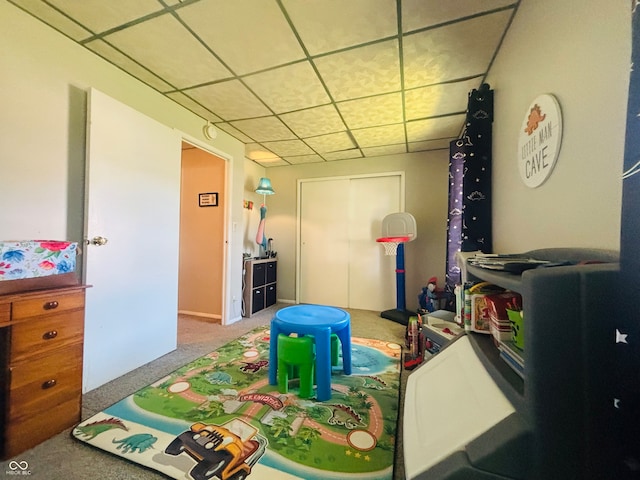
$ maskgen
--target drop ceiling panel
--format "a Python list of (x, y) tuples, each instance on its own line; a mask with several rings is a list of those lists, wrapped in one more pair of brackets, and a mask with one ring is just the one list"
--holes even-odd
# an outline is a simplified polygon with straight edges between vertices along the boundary
[(342, 49), (397, 35), (398, 31), (397, 27), (396, 0), (334, 0), (285, 0), (283, 3), (310, 55), (314, 56), (319, 54)]
[(363, 129), (353, 130), (352, 133), (361, 148), (386, 145), (403, 144), (406, 142), (405, 133), (405, 128), (404, 124), (398, 124), (389, 126), (375, 127)]
[(406, 126), (408, 142), (419, 142), (427, 140), (456, 137), (460, 134), (466, 118), (465, 114), (442, 117), (408, 122)]
[(305, 54), (276, 1), (236, 0), (201, 0), (178, 10), (178, 14), (209, 47), (218, 54), (221, 59), (235, 74), (240, 75), (304, 59)]
[(212, 113), (196, 102), (191, 98), (184, 94), (180, 92), (174, 92), (167, 94), (167, 96), (186, 108), (196, 113), (205, 119), (211, 122), (219, 122), (222, 120)]
[(326, 153), (322, 155), (326, 161), (335, 161), (351, 159), (360, 158), (364, 157), (360, 149), (352, 149), (350, 150), (341, 151)]
[(257, 95), (276, 113), (281, 113), (294, 111), (329, 103), (330, 100), (323, 85), (309, 62), (305, 61), (244, 77), (244, 83)]
[(282, 157), (302, 155), (311, 155), (315, 153), (301, 140), (287, 140), (285, 141), (263, 142), (263, 146)]
[(175, 89), (174, 87), (115, 48), (102, 40), (98, 39), (86, 43), (86, 47), (93, 51), (106, 60), (113, 64), (118, 66), (140, 80), (146, 83), (161, 92), (167, 92)]
[(314, 62), (325, 82), (333, 99), (337, 101), (358, 98), (397, 91), (401, 91), (401, 82), (397, 40), (391, 40), (317, 58)]
[(398, 145), (387, 145), (379, 146), (375, 147), (363, 148), (363, 152), (366, 157), (372, 157), (385, 155), (389, 155), (402, 154), (407, 152), (405, 144), (400, 144)]
[(351, 137), (345, 132), (339, 132), (305, 139), (305, 143), (318, 153), (324, 153), (350, 149), (354, 148), (355, 146)]
[(265, 167), (312, 162), (326, 162), (381, 155), (442, 149), (462, 131), (469, 90), (480, 87), (521, 0), (108, 0), (7, 0), (13, 4), (202, 118), (245, 144), (255, 145), (258, 150), (247, 148), (246, 157)]
[(469, 80), (457, 82), (447, 83), (409, 90), (405, 91), (406, 120), (412, 120), (443, 115), (453, 112), (462, 112), (466, 111), (468, 102), (468, 93), (474, 89), (479, 88), (481, 81), (478, 77)]
[(294, 165), (298, 164), (302, 164), (317, 163), (324, 162), (324, 159), (318, 155), (312, 155), (290, 156), (285, 156), (284, 159), (290, 164)]
[(242, 120), (230, 122), (232, 126), (236, 128), (250, 137), (257, 142), (263, 142), (279, 140), (295, 139), (295, 136), (280, 119), (273, 116), (258, 118)]
[(480, 75), (486, 72), (502, 37), (502, 32), (506, 27), (509, 17), (509, 10), (437, 28), (407, 35), (403, 38), (403, 52), (405, 88), (413, 88), (468, 77)]
[(283, 114), (280, 117), (287, 126), (297, 135), (302, 138), (334, 132), (345, 131), (346, 127), (342, 119), (338, 113), (334, 105), (327, 105), (309, 109)]
[(347, 126), (351, 129), (363, 128), (372, 126), (399, 123), (403, 122), (403, 110), (402, 93), (395, 93), (341, 102), (337, 105), (340, 112)]
[(183, 88), (221, 79), (230, 76), (230, 72), (170, 14), (166, 14), (105, 36), (104, 39), (129, 55), (141, 64), (165, 79), (171, 84), (179, 88)]
[(460, 0), (402, 0), (402, 14), (403, 28), (405, 32), (409, 32), (427, 27), (452, 21), (460, 18), (474, 15), (514, 4), (517, 0), (482, 0), (478, 1)]
[(59, 11), (40, 1), (30, 0), (14, 0), (13, 3), (17, 5), (37, 18), (39, 18), (44, 22), (78, 42), (91, 36), (91, 31), (81, 26)]
[[(197, 88), (186, 90), (185, 93), (203, 105), (207, 105), (210, 110), (226, 120), (244, 119), (269, 115), (271, 112), (257, 97), (238, 80), (231, 80), (218, 83)], [(232, 98), (233, 102), (228, 101)]]
[(161, 11), (164, 7), (156, 0), (111, 0), (107, 1), (101, 0), (48, 0), (48, 2), (70, 17), (76, 19), (79, 23), (84, 25), (96, 34), (101, 33), (153, 13)]

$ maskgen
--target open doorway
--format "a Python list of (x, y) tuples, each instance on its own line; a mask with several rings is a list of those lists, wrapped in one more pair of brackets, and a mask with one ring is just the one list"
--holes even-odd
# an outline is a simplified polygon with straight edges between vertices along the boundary
[(226, 175), (227, 161), (188, 142), (182, 142), (181, 171), (180, 227), (178, 306), (178, 345), (202, 342), (213, 336), (215, 329), (211, 325), (220, 325), (222, 321), (224, 291), (225, 213)]

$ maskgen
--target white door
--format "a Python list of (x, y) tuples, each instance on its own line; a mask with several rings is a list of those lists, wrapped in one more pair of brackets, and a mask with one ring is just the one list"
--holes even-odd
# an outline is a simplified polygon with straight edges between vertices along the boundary
[(382, 311), (396, 307), (395, 269), (395, 257), (386, 256), (382, 245), (374, 241), (382, 236), (382, 220), (387, 214), (401, 212), (400, 176), (396, 175), (352, 179), (350, 183), (349, 221), (350, 229), (349, 280), (349, 308)]
[(348, 285), (349, 245), (349, 218), (345, 214), (349, 199), (349, 179), (338, 180), (304, 182), (301, 189), (300, 232), (300, 284), (299, 297), (301, 302), (336, 306), (345, 308), (349, 306)]
[(84, 247), (84, 282), (92, 287), (87, 290), (85, 330), (83, 392), (89, 391), (176, 348), (177, 330), (177, 305), (181, 137), (176, 131), (91, 88), (88, 99), (86, 179), (85, 240), (106, 238), (107, 243), (101, 246), (90, 243)]
[(302, 181), (300, 185), (300, 223), (299, 302), (324, 304), (342, 307), (380, 311), (395, 307), (395, 257), (385, 256), (383, 248), (375, 240), (381, 236), (381, 221), (387, 214), (401, 211), (403, 207), (402, 174)]

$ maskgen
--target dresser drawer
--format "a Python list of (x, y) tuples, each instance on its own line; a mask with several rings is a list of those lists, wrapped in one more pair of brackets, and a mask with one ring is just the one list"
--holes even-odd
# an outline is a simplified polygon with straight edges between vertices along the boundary
[(8, 303), (0, 303), (0, 328), (4, 325), (8, 325), (11, 319), (11, 305)]
[(60, 312), (84, 308), (85, 300), (84, 291), (65, 294), (55, 294), (45, 295), (35, 298), (13, 301), (13, 308), (12, 321), (14, 322), (34, 316), (56, 314)]
[(11, 363), (13, 364), (29, 357), (34, 357), (34, 361), (38, 361), (39, 357), (50, 350), (77, 342), (82, 342), (84, 329), (84, 312), (80, 310), (51, 315), (36, 317), (13, 325), (11, 332)]
[(22, 418), (27, 418), (49, 409), (53, 406), (71, 399), (79, 400), (81, 396), (82, 378), (82, 344), (77, 344), (32, 361), (24, 362), (10, 368), (9, 409), (9, 420), (13, 421)]
[(80, 397), (59, 404), (50, 405), (28, 418), (8, 422), (6, 430), (5, 456), (9, 458), (13, 457), (55, 435), (67, 428), (72, 427), (80, 421)]

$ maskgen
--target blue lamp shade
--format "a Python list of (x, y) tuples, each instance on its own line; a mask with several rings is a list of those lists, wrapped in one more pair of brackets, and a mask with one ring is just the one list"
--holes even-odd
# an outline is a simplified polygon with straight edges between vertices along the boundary
[(260, 178), (259, 184), (255, 192), (259, 194), (266, 195), (271, 195), (275, 193), (271, 185), (271, 183), (270, 179), (262, 177), (263, 178)]

